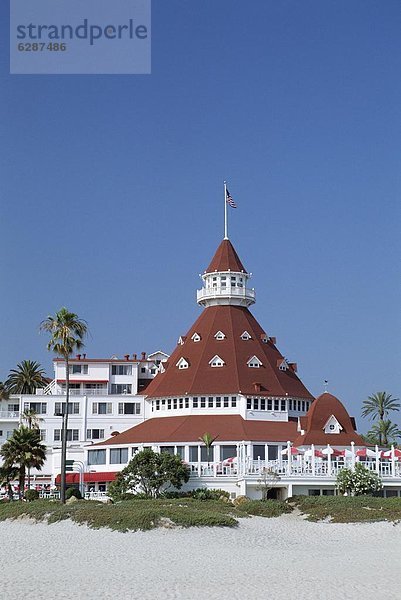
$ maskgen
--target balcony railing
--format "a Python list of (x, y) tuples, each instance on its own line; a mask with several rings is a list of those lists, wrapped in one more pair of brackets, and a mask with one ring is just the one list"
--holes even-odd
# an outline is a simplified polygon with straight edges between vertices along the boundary
[(254, 300), (256, 296), (255, 291), (253, 289), (228, 286), (224, 287), (221, 286), (217, 287), (213, 287), (203, 288), (197, 291), (197, 301), (208, 298), (220, 297), (225, 296), (230, 296), (241, 297)]
[(18, 420), (19, 418), (19, 412), (17, 411), (0, 411), (0, 419), (9, 419)]
[[(90, 396), (97, 395), (101, 396), (104, 395), (108, 395), (108, 391), (107, 387), (101, 389), (96, 388), (90, 389), (80, 389), (74, 388), (69, 390), (69, 395), (72, 396)], [(62, 395), (66, 395), (66, 390), (61, 388), (60, 393)]]

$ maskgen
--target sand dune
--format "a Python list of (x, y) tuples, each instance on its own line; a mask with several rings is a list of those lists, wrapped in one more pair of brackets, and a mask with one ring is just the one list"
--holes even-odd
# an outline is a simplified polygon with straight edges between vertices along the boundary
[(57, 599), (66, 598), (83, 599), (156, 600), (160, 599), (205, 600), (229, 599), (276, 600), (324, 600), (353, 599), (376, 600), (380, 597), (393, 600), (401, 598), (401, 526), (388, 523), (362, 524), (347, 524), (309, 523), (292, 514), (275, 519), (243, 519), (237, 529), (214, 528), (168, 529), (123, 534), (103, 529), (96, 531), (67, 522), (52, 525), (36, 524), (26, 521), (0, 523), (1, 549), (1, 597), (10, 600), (25, 600), (27, 594), (36, 599)]

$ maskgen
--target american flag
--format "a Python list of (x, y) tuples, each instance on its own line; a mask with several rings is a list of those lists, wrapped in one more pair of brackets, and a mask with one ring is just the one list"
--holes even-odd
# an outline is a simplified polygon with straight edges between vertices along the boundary
[(233, 208), (237, 208), (237, 206), (235, 202), (229, 192), (228, 188), (226, 188), (226, 202)]

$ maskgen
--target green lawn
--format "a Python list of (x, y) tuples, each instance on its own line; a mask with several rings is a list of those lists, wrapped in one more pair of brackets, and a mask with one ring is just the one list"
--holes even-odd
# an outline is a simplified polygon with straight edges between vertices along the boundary
[(284, 503), (272, 500), (264, 502), (260, 501), (248, 501), (236, 507), (229, 503), (217, 500), (202, 501), (189, 498), (190, 499), (141, 499), (125, 501), (112, 505), (89, 501), (79, 501), (66, 505), (47, 500), (38, 500), (28, 503), (24, 502), (0, 503), (0, 520), (11, 519), (27, 516), (39, 521), (45, 521), (52, 523), (68, 519), (80, 524), (86, 524), (93, 528), (107, 527), (113, 530), (123, 531), (134, 530), (147, 530), (160, 526), (172, 524), (184, 527), (199, 526), (221, 526), (232, 527), (238, 525), (238, 519), (252, 515), (256, 515), (264, 517), (276, 517), (286, 512), (291, 512), (291, 508)]
[(291, 499), (303, 513), (308, 516), (308, 520), (313, 521), (317, 521), (330, 518), (332, 522), (342, 523), (359, 522), (386, 521), (384, 520), (393, 521), (401, 520), (401, 498), (383, 498), (364, 496), (352, 497), (334, 496), (316, 496), (312, 497), (304, 496), (298, 496)]

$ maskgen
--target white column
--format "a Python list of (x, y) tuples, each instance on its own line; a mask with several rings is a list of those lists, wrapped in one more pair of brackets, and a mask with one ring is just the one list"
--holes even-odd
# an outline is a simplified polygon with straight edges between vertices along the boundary
[(331, 448), (329, 444), (327, 444), (328, 457), (328, 461), (327, 466), (328, 476), (331, 476)]
[(312, 472), (312, 476), (315, 476), (315, 448), (314, 444), (311, 444), (311, 460)]
[(379, 475), (380, 471), (379, 453), (378, 445), (376, 443), (375, 450), (376, 455), (375, 460), (375, 465), (376, 471)]
[(269, 459), (269, 449), (268, 444), (265, 444), (265, 463), (266, 467)]
[(201, 448), (199, 444), (198, 446), (198, 475), (200, 478), (201, 474)]
[(291, 473), (292, 460), (291, 447), (291, 442), (289, 441), (287, 441), (287, 474), (290, 475)]
[(355, 453), (355, 444), (352, 440), (351, 442), (351, 446), (352, 458), (352, 467), (354, 470), (356, 458)]
[(395, 456), (394, 445), (391, 445), (391, 473), (392, 477), (395, 477)]

